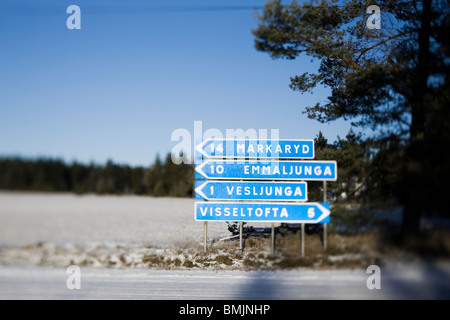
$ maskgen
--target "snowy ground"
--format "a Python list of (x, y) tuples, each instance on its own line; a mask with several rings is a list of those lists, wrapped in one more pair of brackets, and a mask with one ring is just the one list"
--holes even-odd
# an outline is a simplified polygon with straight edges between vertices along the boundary
[[(203, 224), (194, 220), (194, 199), (188, 199), (139, 197), (135, 196), (105, 196), (64, 194), (20, 193), (0, 192), (0, 245), (25, 245), (40, 242), (51, 242), (58, 245), (70, 243), (77, 244), (95, 243), (108, 244), (149, 244), (153, 246), (167, 248), (189, 240), (201, 241), (203, 234)], [(225, 223), (209, 223), (209, 235), (213, 237), (229, 235)]]
[[(214, 265), (215, 269), (239, 267), (239, 263), (233, 263), (218, 250), (212, 251), (206, 256), (202, 255), (204, 228), (203, 223), (194, 221), (194, 199), (140, 197), (136, 196), (108, 196), (61, 194), (0, 192), (0, 265), (13, 265), (66, 266), (70, 264), (98, 267), (132, 267), (151, 268), (197, 267), (206, 268)], [(209, 222), (208, 227), (208, 245), (230, 235), (225, 222)]]
[[(367, 290), (366, 281), (369, 276), (364, 268), (352, 270), (310, 270), (299, 268), (294, 270), (274, 271), (243, 271), (241, 262), (232, 261), (219, 249), (212, 250), (206, 254), (202, 253), (203, 224), (194, 220), (194, 199), (157, 198), (130, 196), (105, 196), (62, 194), (0, 192), (0, 299), (103, 299), (303, 299), (327, 299), (331, 298), (356, 299), (450, 298), (450, 265), (446, 263), (416, 262), (407, 264), (382, 266), (382, 290)], [(72, 264), (80, 265), (82, 272), (82, 290), (69, 290), (66, 286), (67, 275), (66, 268)], [(230, 235), (224, 222), (208, 224), (209, 241)], [(268, 249), (254, 258), (269, 261)]]

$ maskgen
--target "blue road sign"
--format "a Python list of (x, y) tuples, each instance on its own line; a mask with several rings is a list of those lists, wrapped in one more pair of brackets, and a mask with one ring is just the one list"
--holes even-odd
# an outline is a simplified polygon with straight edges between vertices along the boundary
[(337, 180), (337, 161), (262, 161), (236, 160), (226, 161), (209, 159), (195, 166), (195, 179), (217, 179), (221, 180), (226, 179), (251, 180), (309, 180), (332, 181)]
[(330, 217), (330, 208), (329, 203), (272, 203), (250, 202), (195, 202), (195, 221), (246, 221), (251, 222), (279, 222), (302, 223), (329, 223)]
[(198, 144), (195, 149), (197, 153), (196, 157), (211, 158), (275, 158), (298, 159), (314, 159), (314, 140), (272, 139), (208, 139)]
[(195, 183), (195, 198), (203, 200), (263, 200), (292, 201), (307, 201), (307, 182), (275, 182), (269, 181), (265, 182), (243, 181), (225, 181), (197, 180)]

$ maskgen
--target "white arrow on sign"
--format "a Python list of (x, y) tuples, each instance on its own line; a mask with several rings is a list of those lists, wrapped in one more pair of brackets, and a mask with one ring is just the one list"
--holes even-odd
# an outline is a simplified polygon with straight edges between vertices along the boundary
[(323, 220), (327, 217), (330, 216), (330, 210), (329, 208), (325, 208), (321, 203), (317, 203), (316, 205), (322, 213), (316, 221), (319, 222)]
[(204, 157), (208, 157), (208, 154), (205, 152), (204, 147), (207, 143), (211, 141), (211, 139), (206, 139), (208, 140), (203, 141), (196, 146), (195, 147), (195, 151), (196, 151)]

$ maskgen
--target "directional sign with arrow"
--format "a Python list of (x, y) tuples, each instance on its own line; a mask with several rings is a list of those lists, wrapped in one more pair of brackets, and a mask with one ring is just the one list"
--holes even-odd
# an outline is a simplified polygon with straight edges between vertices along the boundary
[(221, 180), (226, 179), (253, 180), (308, 180), (335, 181), (337, 178), (337, 166), (336, 161), (262, 161), (234, 160), (227, 161), (209, 159), (195, 166), (195, 179), (217, 179)]
[(250, 202), (196, 202), (195, 207), (195, 220), (200, 221), (248, 221), (281, 222), (304, 223), (329, 223), (330, 217), (330, 208), (329, 203), (272, 203)]
[(195, 149), (199, 157), (208, 158), (275, 158), (298, 159), (314, 159), (314, 140), (273, 139), (208, 139), (198, 144)]
[(209, 181), (196, 181), (195, 186), (195, 198), (203, 200), (252, 200), (303, 201), (307, 201), (307, 182), (289, 182), (269, 181), (265, 182), (245, 181)]

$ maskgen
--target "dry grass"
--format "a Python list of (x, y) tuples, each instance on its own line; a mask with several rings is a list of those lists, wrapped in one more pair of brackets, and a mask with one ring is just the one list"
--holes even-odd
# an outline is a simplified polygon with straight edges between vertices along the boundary
[(217, 242), (210, 244), (208, 251), (204, 252), (202, 246), (184, 246), (179, 252), (192, 260), (192, 267), (225, 269), (264, 270), (287, 269), (302, 267), (319, 269), (324, 268), (349, 268), (366, 267), (371, 264), (382, 264), (382, 260), (396, 250), (385, 237), (375, 232), (355, 235), (347, 235), (329, 234), (328, 239), (328, 248), (324, 251), (322, 240), (317, 234), (305, 235), (305, 256), (301, 256), (301, 249), (300, 233), (277, 234), (275, 252), (273, 256), (271, 252), (271, 237), (249, 237), (243, 241), (244, 251), (239, 251), (239, 240), (224, 242)]
[(301, 256), (301, 245), (300, 234), (298, 234), (277, 239), (277, 250), (280, 251), (280, 258), (275, 265), (280, 268), (294, 268), (298, 267), (319, 268), (353, 268), (365, 266), (376, 263), (380, 264), (382, 256), (379, 249), (385, 241), (379, 234), (373, 233), (368, 233), (351, 236), (344, 236), (336, 234), (329, 235), (327, 249), (324, 249), (322, 239), (317, 235), (305, 235), (305, 255)]
[(408, 239), (403, 239), (401, 243), (402, 247), (409, 251), (425, 257), (450, 258), (450, 231), (445, 229), (436, 229), (432, 230), (428, 230), (424, 231), (419, 235), (406, 238)]
[(140, 247), (116, 246), (112, 248), (100, 246), (84, 247), (80, 246), (62, 247), (49, 243), (39, 243), (17, 247), (11, 247), (0, 249), (0, 263), (11, 263), (65, 266), (72, 264), (83, 266), (96, 266), (116, 268), (190, 269), (237, 270), (271, 270), (301, 268), (324, 269), (351, 268), (365, 268), (372, 264), (383, 265), (385, 261), (407, 254), (421, 257), (446, 259), (450, 258), (450, 232), (443, 230), (426, 231), (419, 236), (410, 238), (402, 242), (377, 232), (367, 232), (354, 235), (342, 235), (331, 232), (328, 236), (328, 248), (324, 250), (322, 240), (318, 234), (305, 235), (305, 256), (301, 255), (300, 232), (277, 233), (275, 253), (271, 253), (271, 237), (249, 237), (244, 240), (244, 251), (239, 250), (239, 240), (209, 243), (208, 251), (204, 252), (202, 243), (188, 241), (180, 244), (174, 249), (159, 249), (148, 245)]

